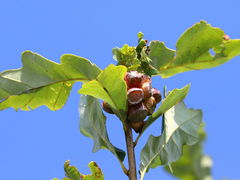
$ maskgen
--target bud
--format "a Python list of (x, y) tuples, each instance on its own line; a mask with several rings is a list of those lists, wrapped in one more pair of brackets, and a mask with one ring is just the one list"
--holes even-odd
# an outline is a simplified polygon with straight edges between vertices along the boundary
[(154, 97), (152, 95), (151, 97), (145, 100), (144, 103), (145, 106), (148, 110), (148, 115), (151, 115), (154, 111), (156, 107), (156, 102)]
[(129, 89), (132, 88), (141, 88), (142, 82), (143, 74), (139, 73), (136, 71), (129, 71), (131, 72), (127, 72), (127, 74), (126, 74), (124, 79), (126, 82)]
[(230, 40), (230, 36), (225, 34), (223, 37), (224, 40)]
[(131, 127), (133, 128), (136, 133), (140, 133), (142, 130), (145, 124), (145, 122), (144, 121), (141, 121), (137, 122), (131, 122)]
[(143, 105), (145, 104), (141, 103), (136, 105), (130, 106), (129, 105), (128, 112), (128, 120), (131, 122), (136, 122), (143, 121), (146, 117), (148, 114), (148, 109)]
[(143, 82), (142, 88), (144, 95), (144, 99), (146, 99), (152, 96), (152, 87), (151, 82), (145, 82), (144, 84)]
[(128, 90), (127, 94), (128, 98), (128, 102), (131, 104), (137, 104), (139, 103), (143, 100), (144, 96), (143, 90), (139, 88), (132, 88)]
[(109, 104), (107, 102), (103, 101), (102, 104), (103, 110), (108, 113), (113, 114), (114, 114), (114, 113), (111, 108)]
[(152, 88), (152, 96), (154, 97), (157, 104), (161, 101), (162, 97), (160, 91), (159, 92), (156, 88)]

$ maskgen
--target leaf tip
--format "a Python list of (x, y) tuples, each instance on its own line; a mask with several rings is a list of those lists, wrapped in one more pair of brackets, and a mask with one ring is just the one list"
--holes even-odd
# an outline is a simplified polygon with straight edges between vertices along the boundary
[(187, 95), (190, 89), (191, 85), (191, 83), (188, 84), (182, 88), (178, 90), (180, 90), (186, 92), (186, 96)]
[(35, 54), (33, 52), (29, 50), (26, 50), (22, 52), (21, 56), (24, 57), (30, 54)]
[(200, 24), (207, 24), (207, 21), (203, 20), (200, 20)]

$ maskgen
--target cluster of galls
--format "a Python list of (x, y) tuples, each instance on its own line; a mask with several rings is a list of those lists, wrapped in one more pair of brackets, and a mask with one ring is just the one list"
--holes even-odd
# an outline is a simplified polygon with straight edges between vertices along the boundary
[[(162, 98), (160, 93), (161, 92), (154, 88), (152, 88), (152, 84), (151, 79), (150, 77), (144, 74), (140, 73), (136, 71), (131, 71), (126, 73), (124, 80), (126, 81), (127, 86), (128, 108), (128, 114), (127, 118), (135, 132), (140, 133), (144, 125), (144, 120), (145, 118), (153, 113), (156, 107), (156, 104), (160, 102)], [(113, 114), (113, 112), (110, 106), (105, 102), (103, 102), (103, 109), (107, 112)]]

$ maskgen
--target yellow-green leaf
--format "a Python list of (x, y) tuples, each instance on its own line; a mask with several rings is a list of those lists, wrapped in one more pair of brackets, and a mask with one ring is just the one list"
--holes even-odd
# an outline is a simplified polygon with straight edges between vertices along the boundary
[(224, 32), (219, 28), (215, 28), (208, 24), (204, 21), (199, 21), (201, 22), (197, 23), (184, 32), (177, 42), (175, 56), (173, 50), (166, 48), (163, 43), (159, 42), (154, 42), (150, 44), (150, 52), (149, 57), (152, 61), (151, 63), (158, 71), (158, 75), (160, 75), (164, 78), (166, 78), (174, 75), (180, 73), (193, 70), (197, 70), (216, 67), (228, 61), (236, 56), (240, 55), (240, 39), (230, 40), (224, 40)]
[(111, 107), (115, 110), (117, 115), (119, 116), (121, 120), (125, 120), (126, 116), (127, 106), (127, 88), (124, 79), (127, 69), (125, 66), (115, 66), (111, 64), (99, 74), (97, 78), (84, 84), (83, 85), (79, 92), (81, 94), (89, 95), (103, 100), (110, 104)]
[(61, 108), (65, 103), (71, 90), (73, 84), (77, 81), (86, 82), (95, 79), (101, 71), (97, 66), (93, 64), (88, 60), (81, 57), (76, 56), (72, 55), (65, 55), (61, 57), (61, 64), (58, 64), (43, 57), (35, 53), (29, 51), (25, 51), (22, 55), (22, 61), (23, 67), (19, 69), (14, 70), (10, 70), (0, 73), (0, 110), (12, 107), (17, 110), (19, 109), (23, 110), (27, 110), (34, 109), (40, 106), (45, 105), (52, 110), (57, 110)]
[(64, 165), (64, 169), (66, 177), (62, 179), (65, 180), (104, 180), (104, 176), (101, 169), (98, 166), (96, 162), (91, 161), (88, 165), (89, 169), (90, 167), (91, 174), (89, 175), (85, 175), (79, 172), (77, 168), (75, 166), (71, 166), (70, 163), (70, 161), (66, 161)]

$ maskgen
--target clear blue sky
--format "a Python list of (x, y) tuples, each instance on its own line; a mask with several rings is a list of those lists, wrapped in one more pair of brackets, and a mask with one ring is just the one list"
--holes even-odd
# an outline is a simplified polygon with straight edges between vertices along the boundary
[[(0, 2), (0, 46), (1, 50), (0, 57), (0, 71), (21, 67), (21, 52), (25, 50), (31, 50), (57, 62), (62, 54), (69, 53), (79, 55), (89, 59), (102, 68), (106, 67), (110, 63), (114, 63), (111, 53), (111, 48), (125, 44), (136, 45), (137, 37), (137, 32), (141, 31), (145, 33), (145, 38), (151, 40), (160, 40), (165, 42), (167, 46), (174, 49), (177, 39), (186, 28), (203, 19), (215, 26), (220, 27), (232, 38), (240, 38), (240, 28), (239, 13), (240, 1), (234, 0), (223, 1), (219, 0), (201, 0), (196, 1), (186, 0), (165, 1), (157, 0), (144, 1), (140, 0), (104, 1), (90, 0), (86, 1), (76, 0), (43, 0), (39, 1), (27, 0), (9, 0)], [(122, 180), (127, 179), (121, 170), (120, 166), (114, 156), (106, 150), (102, 150), (96, 153), (91, 153), (93, 144), (92, 140), (80, 134), (79, 129), (79, 118), (78, 113), (79, 95), (77, 91), (82, 85), (76, 84), (68, 101), (62, 110), (53, 112), (44, 107), (28, 112), (15, 112), (12, 108), (1, 112), (0, 129), (0, 173), (1, 179), (10, 180), (49, 180), (55, 177), (62, 178), (64, 174), (63, 169), (63, 163), (68, 159), (84, 173), (90, 172), (87, 166), (89, 161), (96, 161), (102, 169), (107, 180), (113, 179)], [(168, 79), (154, 78), (154, 87), (162, 89), (163, 85), (167, 85), (168, 89), (180, 88), (191, 82), (192, 84), (191, 90), (186, 100), (188, 107), (199, 108), (203, 109), (208, 138), (205, 144), (205, 153), (211, 156), (214, 161), (213, 173), (214, 179), (218, 180), (227, 177), (234, 179), (240, 178), (239, 167), (240, 157), (239, 153), (240, 147), (239, 134), (240, 120), (239, 116), (240, 88), (239, 80), (240, 56), (217, 68), (180, 74)], [(114, 116), (108, 116), (107, 126), (114, 145), (124, 149), (125, 143), (120, 123)], [(144, 145), (150, 133), (158, 136), (160, 132), (160, 122), (156, 122), (144, 135), (136, 151), (138, 164), (140, 148)], [(146, 176), (146, 180), (154, 179), (175, 180), (171, 176), (164, 173), (161, 166), (149, 172)]]

